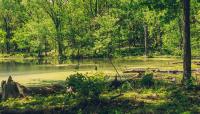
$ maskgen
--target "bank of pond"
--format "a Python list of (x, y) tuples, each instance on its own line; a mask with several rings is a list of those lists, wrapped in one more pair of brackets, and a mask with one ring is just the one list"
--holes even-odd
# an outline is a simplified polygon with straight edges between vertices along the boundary
[[(6, 98), (5, 95), (0, 104), (0, 113), (3, 114), (153, 114), (151, 113), (158, 114), (196, 114), (200, 113), (200, 92), (199, 79), (194, 77), (191, 85), (188, 89), (182, 87), (181, 82), (182, 75), (177, 74), (175, 75), (172, 74), (164, 75), (161, 73), (153, 73), (148, 71), (138, 75), (131, 73), (124, 75), (116, 75), (110, 76), (100, 72), (83, 74), (77, 73), (67, 76), (66, 80), (61, 81), (56, 84), (45, 86), (30, 87), (26, 87), (16, 82), (12, 78), (12, 83), (17, 83), (18, 88), (20, 88), (18, 95), (14, 97), (8, 94), (13, 94), (12, 90), (6, 93), (2, 93), (1, 97), (3, 98), (3, 94), (8, 96)], [(8, 85), (10, 79), (4, 83)]]

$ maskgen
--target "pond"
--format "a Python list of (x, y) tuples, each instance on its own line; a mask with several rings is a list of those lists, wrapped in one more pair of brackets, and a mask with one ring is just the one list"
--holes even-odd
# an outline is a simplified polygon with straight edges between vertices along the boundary
[[(36, 59), (0, 59), (0, 81), (2, 80), (6, 80), (10, 75), (13, 76), (14, 80), (18, 81), (20, 83), (27, 85), (33, 85), (41, 83), (43, 81), (52, 80), (56, 81), (61, 80), (65, 80), (68, 75), (78, 72), (84, 73), (89, 72), (104, 72), (109, 74), (115, 74), (115, 70), (109, 59), (93, 59), (71, 60), (67, 60), (62, 63), (63, 64), (58, 64), (57, 60), (51, 59), (46, 60)], [(182, 69), (182, 65), (181, 63), (177, 64), (172, 64), (175, 62), (179, 62), (182, 60), (179, 58), (155, 58), (133, 57), (129, 57), (131, 58), (127, 58), (113, 59), (112, 62), (120, 73), (124, 70), (128, 68), (157, 68), (165, 70), (180, 70)], [(194, 68), (199, 68), (199, 66), (195, 65), (191, 66)]]

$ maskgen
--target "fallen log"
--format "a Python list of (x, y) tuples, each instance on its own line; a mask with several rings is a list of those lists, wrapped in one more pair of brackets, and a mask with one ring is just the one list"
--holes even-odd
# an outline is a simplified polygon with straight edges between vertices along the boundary
[(53, 85), (46, 86), (34, 87), (29, 87), (27, 93), (29, 95), (34, 95), (36, 94), (45, 95), (43, 96), (53, 94), (57, 92), (64, 91), (65, 91), (65, 87), (61, 85), (57, 84)]
[(182, 64), (184, 62), (172, 62), (172, 64)]
[(123, 71), (123, 73), (143, 73), (147, 71), (144, 69), (131, 69)]
[(161, 73), (174, 74), (179, 74), (183, 73), (183, 71), (177, 70), (160, 70), (156, 72)]
[(160, 70), (157, 68), (136, 68), (134, 69), (129, 69), (124, 71), (123, 73), (141, 73), (139, 74), (144, 73), (147, 71), (150, 71), (155, 72)]
[[(199, 65), (200, 65), (200, 61), (196, 61), (192, 62), (192, 64)], [(172, 64), (183, 64), (183, 62), (172, 62)]]
[[(122, 72), (125, 73), (137, 73), (141, 74), (146, 72), (147, 71), (155, 72), (160, 73), (175, 74), (181, 74), (184, 72), (181, 70), (161, 70), (157, 68), (145, 68), (147, 69), (143, 68), (136, 68), (134, 69), (129, 69)], [(191, 71), (194, 72), (197, 73), (195, 72), (200, 72), (200, 69), (196, 69), (194, 70)]]
[(200, 69), (195, 69), (196, 71), (200, 73)]
[(194, 65), (200, 65), (200, 62), (196, 62), (198, 61), (192, 63), (196, 64)]

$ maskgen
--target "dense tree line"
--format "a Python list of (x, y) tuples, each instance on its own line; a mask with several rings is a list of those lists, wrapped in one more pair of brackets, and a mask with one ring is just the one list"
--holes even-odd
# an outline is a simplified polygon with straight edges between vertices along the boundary
[[(20, 53), (32, 56), (47, 56), (72, 57), (99, 57), (118, 56), (141, 55), (164, 54), (183, 55), (184, 28), (183, 19), (183, 3), (179, 0), (119, 0), (43, 0), (0, 0), (0, 49), (1, 53), (15, 54)], [(200, 26), (200, 3), (196, 0), (191, 0), (191, 44), (193, 56), (198, 56), (200, 51), (200, 40), (199, 36)]]

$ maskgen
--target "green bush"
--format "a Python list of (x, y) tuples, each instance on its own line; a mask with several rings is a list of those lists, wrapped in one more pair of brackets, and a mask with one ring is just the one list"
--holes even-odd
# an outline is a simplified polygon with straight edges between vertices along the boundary
[(67, 87), (72, 87), (76, 93), (79, 98), (88, 99), (99, 99), (100, 94), (103, 92), (105, 86), (103, 78), (101, 78), (97, 76), (89, 76), (78, 73), (76, 74), (70, 75), (69, 78), (68, 77), (66, 81)]
[(133, 90), (132, 84), (130, 82), (126, 81), (127, 82), (123, 83), (122, 88), (123, 91), (126, 91)]
[(150, 87), (154, 85), (153, 73), (145, 73), (143, 77), (142, 76), (141, 85), (145, 87)]

